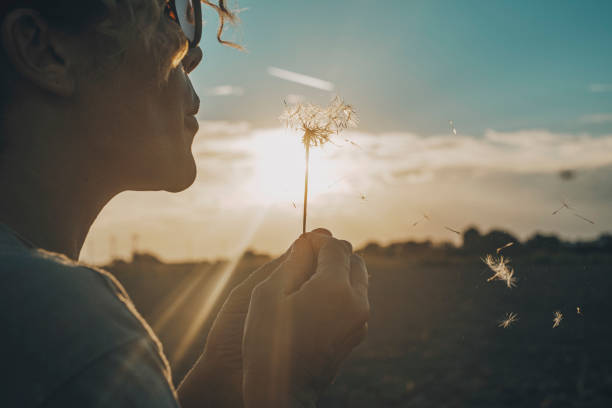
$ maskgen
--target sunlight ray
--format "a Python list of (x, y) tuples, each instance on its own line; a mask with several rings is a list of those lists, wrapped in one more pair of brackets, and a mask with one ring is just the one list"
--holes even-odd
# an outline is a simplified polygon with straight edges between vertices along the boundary
[(182, 359), (200, 331), (202, 326), (210, 315), (216, 303), (219, 299), (231, 278), (236, 267), (244, 252), (252, 242), (253, 237), (262, 223), (269, 208), (265, 207), (260, 211), (256, 215), (246, 229), (242, 240), (236, 248), (234, 253), (223, 267), (221, 271), (215, 275), (211, 284), (212, 290), (207, 295), (202, 298), (202, 304), (193, 320), (174, 353), (172, 360), (175, 361)]

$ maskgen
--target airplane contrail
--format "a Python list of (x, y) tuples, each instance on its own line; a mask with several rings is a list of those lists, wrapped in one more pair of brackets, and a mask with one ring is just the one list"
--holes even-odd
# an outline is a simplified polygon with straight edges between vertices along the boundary
[(334, 84), (330, 82), (320, 79), (302, 74), (297, 73), (279, 68), (270, 66), (267, 70), (269, 75), (285, 80), (301, 84), (307, 86), (319, 89), (326, 91), (334, 91)]

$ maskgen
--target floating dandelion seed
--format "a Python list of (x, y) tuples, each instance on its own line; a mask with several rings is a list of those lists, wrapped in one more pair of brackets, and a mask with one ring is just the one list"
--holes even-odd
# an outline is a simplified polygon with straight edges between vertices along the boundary
[(334, 186), (344, 180), (348, 178), (350, 176), (344, 176), (334, 181), (327, 186), (328, 189)]
[(496, 249), (496, 253), (499, 255), (502, 250), (506, 248), (510, 247), (514, 245), (514, 242), (509, 242), (501, 247)]
[(561, 200), (562, 206), (556, 210), (552, 212), (552, 215), (555, 215), (564, 209), (566, 209), (571, 210), (573, 215), (589, 223), (594, 225), (596, 223), (595, 222), (587, 218), (576, 212), (574, 208), (568, 205), (566, 201), (562, 200), (562, 202)]
[(285, 109), (279, 119), (288, 127), (303, 132), (302, 141), (305, 147), (305, 180), (304, 199), (303, 222), (303, 231), (305, 234), (306, 228), (308, 185), (309, 163), (309, 155), (310, 147), (320, 146), (330, 141), (331, 134), (338, 134), (344, 129), (357, 126), (358, 120), (355, 112), (351, 105), (345, 104), (341, 98), (335, 97), (326, 109), (313, 104), (297, 104), (290, 107), (285, 101)]
[(561, 211), (561, 210), (566, 209), (570, 210), (574, 210), (573, 208), (569, 206), (565, 200), (561, 200), (562, 206), (556, 210), (552, 212), (552, 215), (555, 215)]
[(461, 235), (461, 232), (452, 228), (448, 227), (449, 226), (444, 226), (444, 228), (458, 235)]
[(417, 226), (417, 225), (423, 221), (431, 221), (431, 219), (426, 213), (422, 213), (423, 217), (412, 224), (413, 227)]
[(362, 149), (362, 147), (360, 145), (353, 141), (349, 139), (345, 138), (345, 142), (349, 143), (354, 146), (360, 149)]
[(295, 203), (296, 202), (292, 202), (293, 207), (296, 209), (297, 209), (297, 207)]
[(457, 131), (454, 125), (454, 124), (453, 120), (449, 120), (449, 128), (451, 133), (453, 133), (453, 135), (457, 135)]
[(361, 194), (360, 196), (361, 200), (365, 201), (367, 197), (366, 196), (365, 194)]
[(595, 223), (595, 222), (577, 213), (573, 213), (573, 215), (589, 223), (594, 225)]
[(563, 319), (563, 314), (559, 311), (555, 311), (553, 315), (554, 315), (553, 320), (553, 328), (557, 328), (560, 324)]
[(494, 274), (486, 280), (488, 282), (494, 280), (500, 280), (505, 282), (507, 287), (509, 288), (516, 287), (517, 279), (514, 275), (514, 269), (508, 267), (508, 264), (511, 260), (503, 257), (503, 255), (498, 258), (488, 254), (485, 258), (482, 258), (482, 261), (492, 270)]
[(518, 320), (518, 317), (516, 313), (510, 312), (511, 313), (507, 313), (505, 319), (501, 320), (498, 325), (498, 327), (507, 328), (512, 324)]
[(582, 315), (582, 312), (580, 307), (578, 305), (576, 308), (577, 315)]

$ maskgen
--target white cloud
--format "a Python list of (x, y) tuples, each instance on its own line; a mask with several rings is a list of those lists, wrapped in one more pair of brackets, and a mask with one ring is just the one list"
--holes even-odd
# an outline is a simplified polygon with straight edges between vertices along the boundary
[(601, 113), (597, 114), (595, 114), (583, 115), (580, 119), (581, 123), (596, 124), (601, 124), (605, 123), (612, 122), (612, 113)]
[(592, 84), (590, 84), (588, 88), (590, 92), (597, 93), (599, 93), (612, 92), (612, 84), (596, 83)]
[(267, 70), (269, 75), (285, 80), (301, 84), (307, 86), (319, 89), (326, 91), (334, 91), (334, 84), (330, 82), (321, 79), (306, 75), (294, 72), (283, 69), (270, 66)]
[(226, 85), (221, 85), (209, 89), (208, 94), (212, 96), (242, 96), (245, 92), (243, 88), (238, 86)]

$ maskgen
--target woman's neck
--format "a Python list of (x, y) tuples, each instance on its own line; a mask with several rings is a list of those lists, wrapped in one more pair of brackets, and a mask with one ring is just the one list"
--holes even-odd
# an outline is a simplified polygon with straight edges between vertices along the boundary
[(11, 153), (0, 157), (0, 221), (40, 248), (51, 251), (61, 253), (76, 261), (92, 224), (108, 201), (117, 193), (106, 187), (109, 180), (101, 180), (86, 165), (73, 158), (66, 160), (55, 156), (52, 163), (34, 154), (19, 155)]

